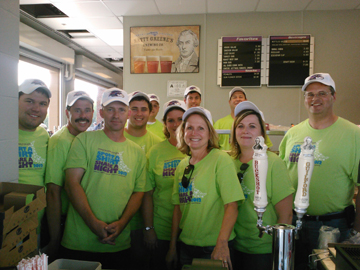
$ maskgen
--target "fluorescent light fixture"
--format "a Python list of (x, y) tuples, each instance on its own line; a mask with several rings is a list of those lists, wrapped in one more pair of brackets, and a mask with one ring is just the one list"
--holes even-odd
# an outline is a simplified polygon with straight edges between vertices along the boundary
[(106, 43), (111, 46), (123, 46), (123, 29), (94, 29), (90, 31), (95, 34), (95, 35)]

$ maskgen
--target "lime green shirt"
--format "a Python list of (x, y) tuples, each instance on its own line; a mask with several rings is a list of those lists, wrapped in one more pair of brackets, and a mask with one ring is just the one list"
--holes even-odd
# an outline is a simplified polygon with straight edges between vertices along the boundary
[[(65, 173), (64, 168), (68, 155), (70, 148), (75, 136), (71, 134), (66, 126), (64, 126), (51, 137), (49, 141), (47, 162), (46, 171), (45, 184), (52, 183), (57, 185), (63, 187), (65, 180)], [(69, 206), (69, 200), (67, 194), (63, 188), (62, 188), (61, 193), (62, 210), (62, 214), (66, 214)]]
[[(131, 135), (125, 131), (124, 132), (124, 136), (128, 139), (132, 141), (141, 147), (145, 153), (146, 154), (147, 154), (151, 147), (156, 144), (160, 143), (162, 140), (156, 135), (149, 131), (143, 136), (139, 137), (136, 137)], [(144, 222), (141, 214), (139, 210), (130, 221), (131, 230), (135, 230), (144, 228)], [(149, 191), (152, 189), (151, 185), (149, 181), (146, 181), (146, 190), (144, 191)]]
[[(245, 196), (245, 201), (241, 204), (239, 204), (239, 211), (237, 220), (234, 228), (236, 235), (234, 246), (235, 249), (245, 253), (256, 254), (272, 253), (272, 235), (264, 234), (262, 238), (258, 238), (259, 231), (256, 226), (257, 222), (257, 214), (254, 210), (254, 200), (255, 182), (253, 170), (253, 159), (248, 164), (250, 165), (244, 174), (244, 177), (241, 185)], [(264, 226), (276, 224), (278, 219), (275, 209), (276, 204), (288, 196), (294, 193), (289, 176), (284, 163), (276, 154), (268, 151), (268, 167), (266, 183), (266, 187), (268, 204), (265, 212), (263, 216), (263, 224)], [(237, 159), (233, 161), (238, 172), (240, 172), (240, 166), (243, 164)]]
[(163, 140), (166, 140), (166, 138), (163, 132), (163, 127), (164, 127), (163, 123), (162, 123), (156, 119), (157, 120), (153, 123), (149, 124), (149, 121), (147, 125), (147, 130), (152, 132), (153, 133)]
[(358, 180), (358, 175), (360, 155), (360, 128), (347, 120), (339, 117), (335, 123), (324, 129), (313, 129), (310, 125), (308, 119), (291, 128), (284, 137), (279, 147), (280, 156), (286, 164), (288, 169), (293, 186), (297, 189), (298, 179), (297, 169), (298, 160), (301, 150), (300, 146), (304, 143), (304, 137), (310, 136), (315, 147), (314, 155), (315, 161), (309, 189), (309, 206), (307, 210), (307, 214), (312, 215), (322, 215), (335, 212), (343, 211), (347, 206), (351, 205), (354, 193), (354, 185), (359, 185)]
[[(146, 179), (146, 158), (143, 151), (134, 143), (129, 140), (118, 143), (111, 140), (107, 137), (103, 130), (80, 133), (73, 141), (64, 170), (71, 168), (83, 168), (85, 171), (81, 181), (81, 185), (87, 197), (88, 202), (93, 213), (97, 218), (109, 224), (120, 219), (125, 208), (133, 192), (144, 192)], [(114, 245), (102, 244), (86, 224), (77, 211), (70, 204), (67, 216), (64, 234), (62, 241), (62, 245), (69, 249), (79, 250), (91, 252), (116, 252), (130, 248), (130, 228), (128, 225), (117, 238)]]
[(40, 186), (44, 186), (47, 154), (47, 151), (49, 136), (47, 132), (44, 128), (39, 126), (34, 132), (19, 130), (19, 140), (18, 144), (19, 158), (19, 183), (36, 185)]
[(147, 155), (148, 165), (148, 178), (154, 190), (153, 197), (153, 203), (154, 211), (153, 216), (154, 228), (158, 238), (162, 240), (170, 240), (171, 236), (172, 219), (174, 206), (171, 202), (172, 193), (174, 181), (175, 171), (179, 163), (186, 155), (181, 153), (176, 147), (170, 144), (168, 139), (157, 144), (151, 148)]
[[(218, 149), (212, 149), (201, 161), (196, 164), (188, 187), (184, 188), (181, 182), (185, 167), (189, 165), (189, 157), (184, 158), (177, 167), (175, 175), (172, 198), (172, 204), (179, 205), (182, 215), (179, 226), (182, 230), (179, 239), (187, 245), (202, 246), (215, 246), (221, 227), (224, 215), (224, 205), (233, 202), (244, 200), (244, 195), (237, 177), (236, 171), (232, 160), (228, 154)], [(235, 239), (235, 234), (232, 230), (229, 240)]]
[[(216, 129), (220, 129), (231, 130), (234, 120), (230, 114), (215, 122), (214, 127)], [(231, 139), (230, 134), (219, 134), (219, 145), (221, 150), (230, 151), (231, 149), (231, 144), (230, 146)], [(268, 135), (265, 135), (265, 144), (269, 147), (267, 148), (271, 148), (273, 145)]]

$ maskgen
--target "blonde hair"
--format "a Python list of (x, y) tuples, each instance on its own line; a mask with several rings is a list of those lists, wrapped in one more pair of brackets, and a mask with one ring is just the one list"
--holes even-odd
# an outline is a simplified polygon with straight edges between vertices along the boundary
[(190, 151), (191, 153), (190, 147), (186, 144), (184, 139), (185, 131), (185, 126), (187, 121), (189, 117), (195, 114), (200, 115), (205, 122), (208, 128), (209, 132), (209, 139), (207, 149), (209, 153), (211, 149), (215, 148), (219, 149), (218, 136), (214, 128), (205, 115), (197, 112), (194, 112), (186, 117), (178, 128), (176, 132), (177, 142), (177, 147), (182, 153), (190, 156)]
[(231, 143), (230, 141), (231, 148), (230, 155), (235, 158), (238, 159), (241, 153), (241, 149), (236, 139), (236, 128), (244, 118), (250, 115), (254, 115), (257, 116), (261, 129), (261, 133), (265, 140), (266, 133), (265, 124), (260, 114), (256, 112), (253, 110), (242, 110), (236, 117), (233, 123), (231, 131)]

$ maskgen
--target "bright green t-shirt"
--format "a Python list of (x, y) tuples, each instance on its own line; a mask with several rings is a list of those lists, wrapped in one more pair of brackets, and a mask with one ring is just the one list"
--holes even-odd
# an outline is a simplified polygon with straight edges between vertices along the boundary
[[(124, 136), (128, 139), (132, 141), (141, 147), (145, 153), (146, 154), (147, 154), (151, 147), (156, 144), (160, 143), (162, 140), (156, 135), (149, 131), (143, 136), (139, 137), (135, 137), (124, 131)], [(144, 222), (140, 211), (138, 211), (131, 220), (130, 222), (131, 230), (135, 230), (144, 228)], [(144, 191), (149, 191), (152, 189), (151, 185), (149, 181), (146, 181), (146, 190)]]
[[(220, 129), (231, 130), (234, 120), (230, 114), (215, 122), (214, 127), (214, 129)], [(221, 150), (229, 151), (231, 150), (230, 139), (231, 141), (230, 135), (231, 134), (219, 134), (219, 145)], [(269, 147), (267, 148), (271, 148), (273, 145), (268, 135), (265, 135), (265, 144)]]
[(312, 215), (322, 215), (330, 213), (342, 211), (348, 206), (352, 204), (355, 184), (359, 185), (358, 180), (358, 175), (360, 155), (360, 128), (347, 120), (339, 117), (335, 123), (324, 129), (315, 129), (310, 126), (308, 119), (293, 127), (286, 133), (279, 147), (280, 152), (280, 156), (285, 162), (289, 172), (293, 185), (297, 189), (298, 181), (297, 164), (301, 149), (300, 147), (304, 142), (305, 136), (310, 136), (315, 146), (314, 156), (315, 162), (312, 176), (310, 181), (309, 196), (310, 204), (307, 210), (307, 214)]
[(169, 141), (165, 140), (154, 146), (150, 150), (147, 155), (148, 167), (148, 178), (154, 190), (153, 197), (153, 203), (154, 211), (153, 216), (154, 228), (158, 238), (162, 240), (170, 240), (171, 236), (172, 219), (174, 206), (171, 202), (172, 193), (174, 181), (175, 171), (179, 163), (186, 155), (180, 152), (175, 146), (171, 145)]
[[(45, 184), (52, 183), (64, 188), (65, 177), (64, 167), (67, 159), (70, 148), (75, 136), (71, 134), (66, 126), (64, 126), (51, 137), (49, 141), (46, 171)], [(69, 200), (66, 191), (62, 188), (61, 193), (62, 210), (62, 214), (66, 214), (69, 206)]]
[(39, 126), (34, 132), (19, 130), (19, 140), (18, 145), (19, 161), (19, 183), (24, 184), (29, 184), (33, 185), (44, 186), (47, 154), (47, 150), (49, 138), (49, 136), (47, 132), (44, 128)]
[[(81, 181), (81, 185), (85, 192), (89, 204), (92, 211), (97, 218), (109, 224), (120, 219), (123, 212), (133, 192), (144, 192), (146, 179), (146, 158), (144, 153), (136, 144), (129, 140), (119, 143), (113, 141), (107, 137), (103, 130), (80, 133), (73, 141), (64, 170), (71, 168), (83, 168), (85, 172)], [(130, 228), (128, 225), (118, 237), (115, 245), (102, 244), (94, 233), (90, 229), (72, 205), (70, 204), (67, 216), (64, 234), (62, 241), (62, 245), (69, 249), (79, 250), (91, 252), (115, 252), (130, 248)]]
[[(236, 171), (232, 160), (228, 154), (218, 149), (212, 149), (201, 161), (196, 164), (188, 187), (184, 188), (181, 182), (184, 173), (185, 167), (189, 165), (189, 157), (184, 158), (180, 163), (176, 169), (172, 196), (172, 204), (179, 205), (182, 215), (181, 220), (179, 225), (182, 230), (179, 239), (187, 245), (202, 246), (215, 246), (221, 227), (224, 215), (224, 205), (233, 202), (244, 200), (244, 195), (237, 177)], [(236, 234), (232, 230), (229, 240), (233, 240)]]
[[(256, 254), (272, 253), (272, 235), (264, 234), (262, 238), (258, 238), (259, 231), (256, 226), (258, 217), (254, 209), (254, 200), (255, 182), (253, 170), (253, 159), (248, 164), (250, 165), (244, 174), (244, 177), (241, 185), (245, 196), (245, 201), (241, 204), (239, 204), (239, 214), (234, 229), (236, 234), (234, 246), (235, 249), (245, 253)], [(263, 224), (264, 226), (276, 224), (278, 218), (275, 209), (275, 205), (280, 201), (294, 193), (289, 176), (284, 163), (276, 154), (268, 151), (268, 167), (266, 183), (266, 187), (268, 204), (265, 212), (263, 216)], [(238, 172), (240, 172), (240, 166), (243, 164), (237, 159), (233, 161)]]
[(147, 130), (150, 131), (156, 135), (163, 140), (167, 139), (166, 138), (163, 132), (163, 123), (162, 123), (156, 119), (157, 120), (153, 123), (149, 124), (149, 121), (147, 125)]

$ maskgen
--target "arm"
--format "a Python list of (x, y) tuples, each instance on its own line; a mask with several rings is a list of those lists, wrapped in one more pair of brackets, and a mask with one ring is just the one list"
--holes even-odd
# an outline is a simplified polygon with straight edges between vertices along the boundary
[[(145, 192), (142, 205), (141, 207), (143, 219), (144, 219), (144, 223), (145, 227), (153, 227), (153, 194), (154, 190), (150, 190), (152, 191)], [(151, 230), (144, 231), (144, 241), (146, 246), (150, 249), (154, 249), (157, 245), (157, 236), (154, 229), (149, 229)]]
[(291, 226), (292, 222), (293, 212), (292, 213), (293, 199), (293, 195), (291, 194), (280, 201), (274, 206), (276, 211), (277, 216), (278, 218), (277, 223), (290, 224)]
[(51, 257), (58, 253), (58, 249), (60, 244), (61, 236), (61, 211), (62, 207), (61, 196), (61, 191), (62, 187), (52, 183), (48, 183), (47, 186), (46, 198), (47, 202), (46, 212), (47, 216), (48, 226), (50, 237), (50, 241), (48, 247), (47, 254)]
[(360, 196), (359, 193), (356, 197), (356, 210), (357, 210), (356, 212), (354, 224), (353, 229), (357, 231), (358, 232), (360, 232)]
[(170, 243), (169, 250), (166, 256), (166, 262), (168, 269), (176, 269), (177, 267), (177, 254), (176, 245), (178, 237), (180, 230), (179, 226), (182, 215), (179, 205), (175, 205), (173, 213), (172, 226), (171, 238)]
[(66, 170), (65, 189), (68, 195), (70, 201), (74, 208), (82, 218), (86, 224), (91, 230), (95, 234), (101, 239), (107, 237), (107, 232), (104, 228), (108, 225), (106, 223), (96, 218), (91, 209), (89, 204), (84, 190), (80, 184), (84, 173), (84, 169), (80, 168), (71, 168)]
[(230, 254), (228, 246), (228, 242), (233, 228), (237, 219), (238, 213), (238, 206), (237, 202), (232, 202), (224, 205), (225, 210), (221, 228), (220, 231), (215, 248), (210, 257), (215, 260), (222, 260), (225, 267), (232, 269), (232, 266), (230, 258)]
[(106, 226), (105, 228), (106, 232), (107, 230), (108, 236), (100, 241), (105, 244), (115, 245), (115, 241), (116, 239), (124, 229), (131, 219), (135, 214), (137, 212), (141, 205), (144, 193), (145, 192), (134, 192), (131, 196), (124, 210), (124, 211), (119, 220), (112, 223)]

